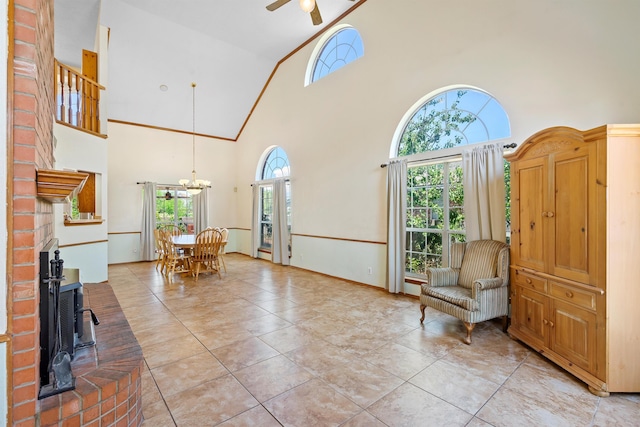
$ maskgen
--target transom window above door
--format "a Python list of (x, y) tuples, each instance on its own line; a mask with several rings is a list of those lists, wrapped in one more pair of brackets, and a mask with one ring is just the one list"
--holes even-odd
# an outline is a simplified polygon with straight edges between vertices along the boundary
[(290, 169), (288, 157), (283, 149), (279, 147), (275, 147), (270, 152), (265, 160), (260, 179), (262, 180), (266, 180), (284, 177), (290, 175)]

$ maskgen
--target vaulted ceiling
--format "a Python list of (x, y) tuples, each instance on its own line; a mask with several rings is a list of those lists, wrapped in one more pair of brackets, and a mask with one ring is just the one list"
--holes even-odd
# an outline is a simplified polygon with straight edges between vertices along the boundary
[[(109, 119), (158, 127), (188, 131), (192, 131), (192, 82), (196, 82), (196, 132), (235, 140), (278, 62), (334, 21), (366, 0), (317, 0), (324, 23), (314, 27), (309, 14), (301, 11), (297, 0), (293, 0), (271, 13), (265, 9), (273, 0), (55, 0), (55, 52), (57, 60), (79, 68), (82, 49), (94, 50), (97, 23), (109, 28), (108, 75), (107, 79)], [(305, 80), (301, 74), (300, 85)]]

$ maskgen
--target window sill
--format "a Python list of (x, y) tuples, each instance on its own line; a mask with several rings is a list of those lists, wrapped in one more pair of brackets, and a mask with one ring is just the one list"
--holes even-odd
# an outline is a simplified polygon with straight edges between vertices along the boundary
[(426, 278), (422, 278), (416, 277), (405, 276), (405, 283), (416, 285), (420, 286), (421, 284), (426, 283)]
[(65, 226), (75, 226), (94, 225), (101, 224), (106, 220), (102, 219), (78, 219), (76, 220), (65, 220), (64, 223)]

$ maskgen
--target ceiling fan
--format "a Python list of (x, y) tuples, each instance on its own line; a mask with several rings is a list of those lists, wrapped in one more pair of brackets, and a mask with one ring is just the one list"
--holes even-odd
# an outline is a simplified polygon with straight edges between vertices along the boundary
[[(301, 9), (306, 12), (310, 13), (313, 25), (319, 25), (323, 23), (322, 18), (317, 4), (315, 0), (299, 0)], [(291, 1), (292, 0), (277, 0), (265, 7), (270, 11), (275, 11), (275, 10)], [(353, 1), (355, 0), (348, 0)]]

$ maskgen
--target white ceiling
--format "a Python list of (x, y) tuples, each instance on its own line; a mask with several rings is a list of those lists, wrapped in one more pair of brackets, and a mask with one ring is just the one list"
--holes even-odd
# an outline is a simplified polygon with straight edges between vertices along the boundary
[[(97, 23), (109, 28), (108, 117), (117, 120), (186, 131), (192, 131), (192, 82), (196, 82), (196, 132), (226, 138), (235, 139), (268, 79), (278, 62), (341, 15), (365, 0), (317, 0), (324, 24), (313, 26), (309, 15), (301, 10), (297, 0), (293, 0), (272, 13), (264, 8), (274, 0), (55, 0), (55, 56), (63, 63), (79, 67), (82, 49), (93, 50)], [(167, 91), (160, 91), (161, 84), (169, 87)]]

